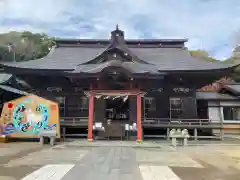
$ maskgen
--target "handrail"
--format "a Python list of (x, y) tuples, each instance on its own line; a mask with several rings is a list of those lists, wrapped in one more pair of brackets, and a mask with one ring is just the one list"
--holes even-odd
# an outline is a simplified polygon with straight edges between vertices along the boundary
[(218, 122), (214, 122), (210, 119), (178, 119), (162, 118), (147, 118), (143, 119), (142, 123), (145, 124), (156, 124), (169, 125), (173, 124), (174, 125), (178, 124), (179, 125), (206, 125), (217, 124), (221, 124), (221, 122), (217, 123)]
[(63, 125), (77, 125), (75, 126), (80, 125), (86, 125), (88, 121), (88, 117), (60, 117), (60, 124)]
[[(188, 126), (195, 125), (203, 126), (206, 125), (214, 125), (218, 124), (222, 126), (222, 124), (220, 120), (219, 123), (215, 121), (215, 122), (211, 119), (179, 119), (161, 118), (145, 118), (141, 120), (143, 125), (149, 124), (148, 125), (152, 124), (159, 125), (190, 125)], [(60, 124), (63, 125), (87, 125), (88, 119), (88, 117), (61, 117), (60, 120)]]

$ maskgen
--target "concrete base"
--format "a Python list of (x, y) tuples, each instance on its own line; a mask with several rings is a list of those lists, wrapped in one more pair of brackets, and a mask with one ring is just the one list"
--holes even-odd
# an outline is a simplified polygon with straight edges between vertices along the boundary
[(177, 142), (176, 138), (172, 138), (172, 146), (176, 147), (177, 146)]
[(183, 141), (183, 146), (187, 146), (188, 145), (188, 141), (187, 138), (184, 138)]
[(56, 138), (54, 137), (47, 137), (41, 136), (40, 139), (40, 144), (43, 145), (44, 145), (44, 140), (45, 138), (49, 138), (50, 140), (50, 145), (53, 146), (55, 145)]
[(187, 137), (183, 138), (172, 137), (172, 146), (176, 147), (177, 145), (177, 138), (179, 140), (181, 145), (183, 146), (187, 146), (188, 145), (188, 141)]
[(0, 143), (7, 143), (8, 141), (8, 140), (7, 136), (0, 136)]

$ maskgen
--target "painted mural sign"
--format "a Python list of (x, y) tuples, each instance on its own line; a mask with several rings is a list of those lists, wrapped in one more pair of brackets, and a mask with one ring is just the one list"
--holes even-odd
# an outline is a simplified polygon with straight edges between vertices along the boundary
[(51, 130), (57, 127), (57, 124), (50, 124), (49, 119), (50, 121), (50, 115), (51, 111), (55, 111), (56, 109), (56, 105), (52, 105), (46, 104), (43, 101), (39, 102), (38, 100), (31, 98), (26, 98), (21, 101), (15, 104), (12, 103), (8, 103), (7, 107), (2, 115), (4, 114), (4, 117), (2, 117), (3, 123), (1, 124), (0, 125), (0, 134), (3, 135), (8, 135), (16, 133), (31, 134), (36, 135), (43, 130)]

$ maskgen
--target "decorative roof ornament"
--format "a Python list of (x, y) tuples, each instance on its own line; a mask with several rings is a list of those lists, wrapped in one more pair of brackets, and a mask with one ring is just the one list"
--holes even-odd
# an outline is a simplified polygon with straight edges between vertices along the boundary
[(224, 85), (234, 83), (235, 81), (229, 77), (224, 77), (220, 79), (211, 84), (209, 84), (201, 88), (200, 89), (201, 92), (218, 92)]
[(122, 37), (120, 38), (124, 39), (124, 32), (123, 31), (119, 29), (119, 25), (117, 23), (116, 25), (116, 29), (115, 30), (111, 32), (112, 36), (112, 40), (113, 39), (116, 37)]

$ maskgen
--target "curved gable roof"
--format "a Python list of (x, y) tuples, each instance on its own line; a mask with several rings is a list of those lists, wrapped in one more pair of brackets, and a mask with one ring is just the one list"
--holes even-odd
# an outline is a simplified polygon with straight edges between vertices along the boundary
[(28, 61), (20, 62), (2, 63), (2, 66), (6, 68), (18, 68), (22, 70), (29, 70), (33, 69), (42, 70), (62, 71), (75, 73), (79, 72), (83, 72), (87, 73), (92, 72), (96, 72), (96, 69), (100, 70), (104, 67), (116, 63), (110, 59), (111, 63), (101, 62), (94, 64), (89, 63), (98, 57), (103, 54), (114, 48), (126, 53), (134, 60), (131, 62), (119, 63), (124, 68), (131, 68), (133, 73), (140, 72), (147, 72), (151, 73), (175, 71), (197, 71), (222, 70), (235, 67), (218, 62), (210, 62), (191, 56), (188, 51), (184, 46), (185, 40), (151, 40), (133, 40), (129, 41), (124, 39), (124, 33), (118, 29), (113, 31), (111, 40), (79, 40), (59, 41), (58, 46), (53, 49), (48, 55), (40, 59)]
[(106, 49), (104, 48), (92, 48), (84, 47), (80, 48), (76, 47), (55, 47), (48, 55), (40, 59), (26, 61), (20, 62), (15, 62), (1, 63), (4, 65), (21, 68), (40, 69), (50, 69), (59, 70), (57, 69), (64, 70), (73, 70), (80, 63), (84, 63), (94, 58), (104, 50)]
[(152, 64), (154, 64), (158, 67), (159, 71), (176, 71), (197, 70), (208, 70), (223, 69), (231, 67), (233, 67), (219, 62), (210, 62), (200, 58), (198, 58), (191, 56), (187, 49), (183, 48), (131, 48), (131, 51), (138, 55), (139, 58), (144, 60)]

